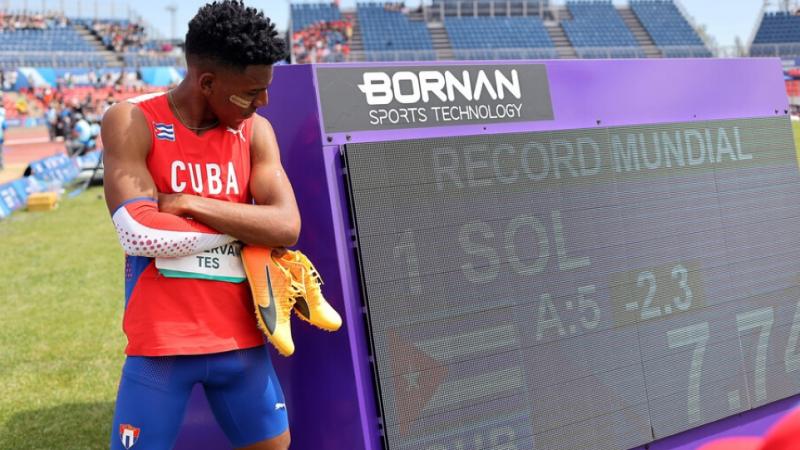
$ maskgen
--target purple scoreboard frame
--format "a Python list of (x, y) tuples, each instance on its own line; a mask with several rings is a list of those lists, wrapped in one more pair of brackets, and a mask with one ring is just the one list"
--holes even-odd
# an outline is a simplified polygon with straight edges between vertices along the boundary
[[(298, 247), (308, 254), (325, 278), (324, 295), (343, 316), (345, 325), (338, 333), (324, 333), (296, 319), (292, 327), (297, 350), (290, 359), (271, 353), (286, 396), (292, 432), (292, 450), (378, 450), (382, 448), (379, 418), (354, 248), (354, 237), (342, 173), (340, 153), (344, 144), (405, 140), (423, 138), (578, 129), (585, 128), (787, 115), (788, 107), (779, 59), (657, 59), (647, 60), (492, 61), (480, 64), (545, 64), (548, 77), (554, 120), (497, 124), (476, 124), (429, 128), (325, 133), (315, 65), (276, 66), (269, 105), (258, 112), (272, 122), (281, 151), (282, 161), (294, 188), (303, 221)], [(798, 395), (648, 444), (649, 450), (693, 449), (705, 442), (725, 435), (762, 434), (780, 416), (799, 402)], [(195, 388), (176, 448), (231, 448), (211, 416), (201, 389)], [(471, 65), (475, 63), (438, 61), (429, 63), (355, 64), (328, 65), (324, 67), (403, 67), (426, 65)]]

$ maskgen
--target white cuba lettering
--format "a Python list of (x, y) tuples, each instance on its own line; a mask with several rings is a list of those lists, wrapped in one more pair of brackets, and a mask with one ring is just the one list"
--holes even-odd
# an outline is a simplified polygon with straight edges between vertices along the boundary
[(233, 193), (237, 195), (240, 193), (234, 165), (232, 162), (228, 162), (228, 176), (226, 190), (226, 195)]
[(216, 164), (208, 164), (206, 167), (206, 171), (208, 183), (209, 193), (213, 195), (220, 194), (222, 191), (222, 183), (220, 175), (221, 173), (221, 168)]
[(195, 193), (203, 193), (203, 184), (202, 173), (200, 164), (196, 163), (197, 164), (189, 164), (189, 172), (191, 184), (193, 189)]
[(239, 196), (240, 192), (235, 166), (232, 161), (227, 163), (227, 173), (223, 172), (223, 168), (220, 164), (214, 163), (187, 163), (183, 161), (176, 160), (171, 163), (170, 170), (170, 187), (174, 193), (180, 193), (186, 191), (189, 182), (192, 190), (196, 194), (206, 193), (210, 195), (219, 195), (224, 191), (226, 195), (234, 194)]
[(178, 172), (179, 170), (183, 172), (186, 170), (186, 165), (181, 161), (173, 161), (171, 167), (171, 187), (174, 193), (178, 193), (183, 192), (186, 187), (186, 182), (178, 182)]

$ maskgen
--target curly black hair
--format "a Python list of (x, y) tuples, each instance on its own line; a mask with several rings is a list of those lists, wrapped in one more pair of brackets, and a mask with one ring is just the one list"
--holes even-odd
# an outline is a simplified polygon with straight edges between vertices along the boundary
[(287, 57), (287, 47), (285, 41), (279, 37), (273, 22), (260, 11), (255, 8), (245, 6), (241, 0), (222, 0), (207, 4), (199, 9), (197, 13), (189, 23), (185, 41), (185, 51), (187, 58), (198, 57), (241, 70), (250, 65), (271, 65)]

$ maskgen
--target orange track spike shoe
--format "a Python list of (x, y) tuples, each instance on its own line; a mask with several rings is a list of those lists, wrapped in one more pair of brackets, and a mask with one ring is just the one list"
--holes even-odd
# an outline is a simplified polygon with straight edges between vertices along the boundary
[(266, 335), (271, 344), (284, 356), (291, 356), (295, 348), (291, 334), (290, 315), (296, 298), (303, 295), (301, 284), (293, 280), (288, 270), (276, 262), (271, 248), (248, 246), (244, 246), (241, 253), (243, 264), (252, 293), (258, 326)]
[(301, 281), (304, 286), (305, 295), (297, 298), (294, 307), (295, 313), (302, 319), (321, 329), (328, 331), (336, 331), (342, 326), (342, 318), (338, 313), (324, 298), (321, 291), (322, 280), (318, 272), (308, 258), (298, 250), (287, 250), (280, 258), (280, 262), (288, 268), (295, 279)]

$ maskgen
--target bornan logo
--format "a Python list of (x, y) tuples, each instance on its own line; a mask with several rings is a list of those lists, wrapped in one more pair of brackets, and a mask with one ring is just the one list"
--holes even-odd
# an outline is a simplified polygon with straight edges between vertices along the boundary
[(175, 142), (175, 135), (174, 128), (173, 124), (155, 123), (154, 127), (157, 139), (162, 140), (171, 141)]
[(121, 424), (119, 429), (120, 437), (123, 446), (127, 449), (129, 449), (135, 445), (138, 440), (140, 433), (140, 428), (135, 427), (129, 424)]
[(442, 102), (465, 101), (476, 102), (485, 97), (495, 100), (504, 100), (507, 96), (519, 100), (523, 97), (517, 70), (513, 69), (506, 73), (496, 68), (488, 74), (486, 70), (479, 70), (473, 79), (467, 69), (459, 73), (448, 70), (398, 71), (391, 75), (385, 72), (363, 72), (363, 82), (357, 86), (365, 94), (368, 105), (387, 105), (395, 101), (402, 104), (427, 103), (436, 98)]

